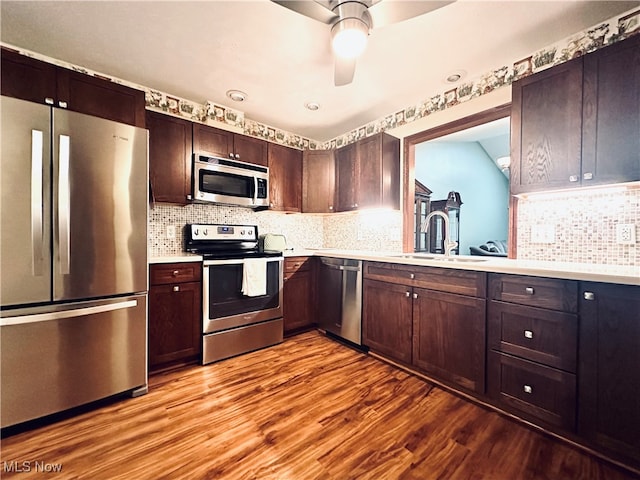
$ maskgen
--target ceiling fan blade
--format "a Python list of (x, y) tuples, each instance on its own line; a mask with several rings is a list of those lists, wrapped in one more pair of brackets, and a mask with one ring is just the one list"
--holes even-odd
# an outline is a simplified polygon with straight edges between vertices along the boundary
[(334, 82), (335, 86), (341, 86), (346, 85), (352, 82), (354, 77), (356, 62), (355, 58), (350, 59), (342, 58), (336, 55), (335, 58), (335, 65)]
[(272, 2), (308, 17), (319, 21), (326, 24), (332, 24), (337, 19), (337, 15), (319, 3), (314, 1), (306, 0), (271, 0)]
[(419, 16), (452, 3), (456, 0), (446, 1), (422, 0), (418, 1), (396, 0), (380, 0), (369, 8), (369, 12), (372, 18), (373, 28), (376, 28), (403, 21), (415, 17)]

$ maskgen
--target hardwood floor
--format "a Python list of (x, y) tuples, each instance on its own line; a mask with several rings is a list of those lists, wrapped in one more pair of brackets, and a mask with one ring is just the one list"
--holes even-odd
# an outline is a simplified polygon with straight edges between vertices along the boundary
[[(276, 479), (280, 480), (333, 479), (626, 479), (634, 477), (571, 447), (450, 394), (392, 366), (329, 339), (312, 331), (288, 339), (280, 345), (214, 364), (151, 376), (149, 394), (133, 399), (128, 399), (43, 427), (2, 439), (0, 474), (1, 478), (130, 479)], [(62, 471), (43, 475), (42, 469), (46, 464), (50, 470), (60, 466)]]

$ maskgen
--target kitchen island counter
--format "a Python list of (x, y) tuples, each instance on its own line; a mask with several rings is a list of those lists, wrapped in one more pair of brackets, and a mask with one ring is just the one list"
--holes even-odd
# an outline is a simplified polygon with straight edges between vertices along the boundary
[(432, 254), (420, 254), (331, 249), (316, 249), (312, 255), (340, 258), (350, 258), (359, 260), (456, 269), (465, 270), (556, 278), (563, 279), (632, 285), (640, 285), (640, 266), (628, 266), (601, 264), (588, 264), (563, 262), (525, 260), (476, 256), (452, 256), (447, 259), (444, 255)]

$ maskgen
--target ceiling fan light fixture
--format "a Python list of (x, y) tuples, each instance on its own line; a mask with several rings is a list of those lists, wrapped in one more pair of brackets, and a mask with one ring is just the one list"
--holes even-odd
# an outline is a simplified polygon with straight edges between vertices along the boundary
[(363, 52), (366, 46), (369, 27), (364, 21), (357, 18), (352, 17), (339, 20), (333, 27), (331, 31), (333, 51), (340, 57), (350, 59), (359, 57)]

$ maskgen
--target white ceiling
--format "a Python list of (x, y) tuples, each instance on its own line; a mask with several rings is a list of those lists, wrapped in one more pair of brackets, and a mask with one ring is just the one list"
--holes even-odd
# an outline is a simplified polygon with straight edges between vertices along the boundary
[[(200, 103), (208, 100), (244, 111), (246, 117), (320, 141), (327, 140), (451, 88), (443, 79), (452, 71), (465, 70), (469, 79), (527, 56), (535, 51), (618, 14), (639, 6), (639, 1), (493, 1), (461, 0), (419, 17), (373, 30), (366, 51), (357, 64), (354, 83), (336, 88), (333, 83), (333, 62), (329, 45), (329, 27), (266, 0), (242, 1), (11, 1), (1, 0), (1, 42), (36, 52)], [(243, 104), (235, 104), (224, 95), (228, 89), (240, 89), (249, 95)], [(303, 107), (309, 100), (321, 104), (320, 111), (310, 112)]]

